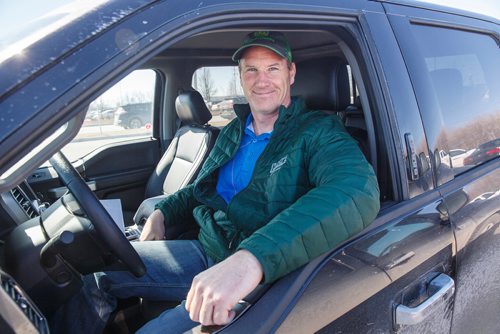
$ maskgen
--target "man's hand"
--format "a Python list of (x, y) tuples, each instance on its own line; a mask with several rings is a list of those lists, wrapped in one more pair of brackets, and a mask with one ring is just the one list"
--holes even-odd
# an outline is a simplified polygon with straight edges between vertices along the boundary
[(139, 239), (140, 241), (153, 240), (161, 240), (165, 239), (165, 234), (164, 217), (161, 211), (157, 209), (149, 216), (144, 226), (141, 234)]
[(240, 250), (225, 260), (197, 275), (193, 280), (185, 305), (191, 319), (204, 325), (223, 325), (229, 323), (234, 318), (235, 314), (232, 308), (243, 298), (256, 288), (263, 276), (262, 266), (253, 254), (245, 250)]

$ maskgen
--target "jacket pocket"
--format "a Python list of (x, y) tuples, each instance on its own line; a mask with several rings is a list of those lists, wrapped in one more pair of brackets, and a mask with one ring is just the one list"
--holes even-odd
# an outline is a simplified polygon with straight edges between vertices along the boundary
[[(217, 221), (214, 217), (219, 218), (219, 212), (205, 205), (196, 207), (193, 211), (193, 216), (200, 227), (199, 240), (207, 254), (217, 262), (221, 261), (228, 257), (231, 253), (229, 246), (230, 238), (228, 238), (228, 231), (226, 231), (217, 223), (221, 223), (221, 221)], [(223, 224), (227, 226), (228, 224)]]

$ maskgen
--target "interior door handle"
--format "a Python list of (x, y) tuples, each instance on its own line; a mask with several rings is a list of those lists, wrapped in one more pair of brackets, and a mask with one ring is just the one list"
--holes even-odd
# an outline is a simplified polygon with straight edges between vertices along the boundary
[(428, 316), (448, 302), (449, 298), (453, 296), (455, 288), (454, 281), (452, 278), (447, 275), (442, 273), (431, 281), (429, 284), (428, 291), (431, 296), (418, 306), (412, 308), (401, 304), (396, 307), (395, 323), (399, 325), (413, 325), (419, 323), (428, 317)]

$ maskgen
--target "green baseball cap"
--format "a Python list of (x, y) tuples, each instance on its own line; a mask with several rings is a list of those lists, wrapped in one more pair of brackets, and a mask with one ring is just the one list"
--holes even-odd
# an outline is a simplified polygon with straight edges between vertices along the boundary
[(288, 41), (283, 33), (274, 31), (256, 31), (248, 34), (242, 45), (232, 56), (232, 60), (236, 62), (240, 60), (245, 50), (250, 47), (255, 46), (259, 46), (267, 48), (271, 50), (287, 60), (288, 62), (292, 63), (292, 55), (290, 47)]

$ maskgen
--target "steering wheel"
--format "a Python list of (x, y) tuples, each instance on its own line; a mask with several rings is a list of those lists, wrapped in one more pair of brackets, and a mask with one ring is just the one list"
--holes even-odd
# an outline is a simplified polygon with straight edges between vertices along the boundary
[(146, 272), (146, 267), (136, 251), (119, 228), (115, 223), (112, 218), (80, 175), (62, 153), (58, 152), (49, 160), (56, 171), (63, 183), (69, 190), (92, 223), (105, 247), (119, 259), (126, 267), (129, 271), (137, 277), (142, 277)]

